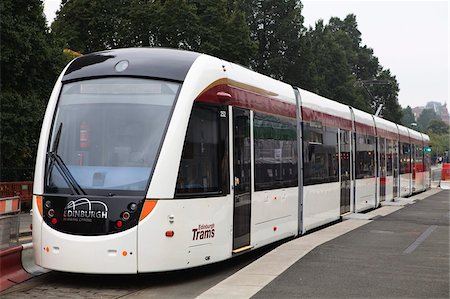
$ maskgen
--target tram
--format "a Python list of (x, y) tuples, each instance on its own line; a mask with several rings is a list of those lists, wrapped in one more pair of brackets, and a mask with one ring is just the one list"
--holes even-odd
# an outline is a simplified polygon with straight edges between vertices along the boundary
[(49, 100), (42, 126), (36, 163), (33, 196), (33, 238), (35, 262), (44, 268), (77, 273), (134, 273), (168, 271), (215, 263), (285, 238), (299, 236), (312, 229), (340, 219), (343, 214), (359, 212), (378, 207), (382, 201), (390, 201), (430, 188), (430, 157), (423, 149), (429, 146), (428, 136), (310, 92), (267, 77), (235, 64), (203, 54), (163, 48), (132, 48), (103, 51), (79, 57), (69, 63), (58, 79)]

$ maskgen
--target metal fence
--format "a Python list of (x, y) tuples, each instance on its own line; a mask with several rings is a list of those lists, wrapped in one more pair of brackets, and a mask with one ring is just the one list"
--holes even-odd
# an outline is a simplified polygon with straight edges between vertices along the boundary
[(19, 240), (21, 202), (19, 196), (14, 196), (16, 197), (0, 198), (0, 249), (4, 249), (18, 244)]
[(432, 168), (431, 171), (431, 181), (439, 182), (441, 180), (442, 172), (442, 167), (435, 167), (437, 168)]

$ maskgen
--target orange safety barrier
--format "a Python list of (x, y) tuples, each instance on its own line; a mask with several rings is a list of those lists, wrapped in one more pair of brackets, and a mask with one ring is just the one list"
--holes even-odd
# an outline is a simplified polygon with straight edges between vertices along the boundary
[(444, 181), (450, 181), (450, 163), (444, 163), (442, 167), (442, 173), (441, 180)]
[(440, 184), (441, 189), (448, 190), (450, 189), (450, 163), (444, 163), (442, 166), (442, 172)]
[(32, 200), (33, 192), (33, 181), (21, 181), (19, 182), (0, 182), (0, 198), (9, 197), (20, 196), (22, 205), (24, 204), (30, 208)]
[(0, 198), (0, 215), (15, 213), (21, 212), (20, 211), (20, 197), (18, 196), (14, 196), (16, 197)]

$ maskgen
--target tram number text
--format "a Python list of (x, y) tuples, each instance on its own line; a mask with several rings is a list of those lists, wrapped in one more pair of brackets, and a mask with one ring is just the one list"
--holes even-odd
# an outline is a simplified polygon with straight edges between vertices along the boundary
[(214, 238), (215, 234), (215, 225), (213, 224), (200, 224), (202, 225), (198, 225), (198, 227), (192, 229), (193, 235), (193, 240), (200, 240), (205, 239)]

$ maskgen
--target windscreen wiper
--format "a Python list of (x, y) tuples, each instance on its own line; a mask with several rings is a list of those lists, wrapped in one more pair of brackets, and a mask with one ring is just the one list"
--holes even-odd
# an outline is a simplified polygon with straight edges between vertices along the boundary
[(62, 130), (63, 123), (60, 123), (51, 151), (46, 153), (50, 160), (48, 175), (49, 173), (48, 178), (50, 178), (52, 172), (53, 166), (57, 166), (56, 167), (71, 190), (73, 194), (86, 195), (86, 193), (81, 187), (71, 173), (62, 159), (57, 152), (59, 145), (60, 138)]

